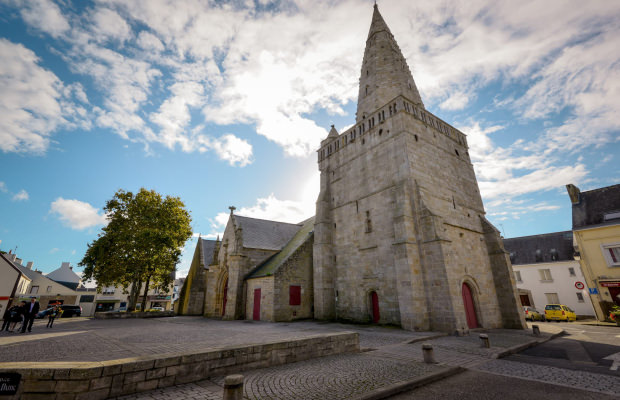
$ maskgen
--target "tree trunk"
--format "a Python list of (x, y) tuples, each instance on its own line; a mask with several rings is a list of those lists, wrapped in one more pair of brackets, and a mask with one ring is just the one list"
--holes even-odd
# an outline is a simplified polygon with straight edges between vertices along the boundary
[(132, 285), (130, 293), (128, 309), (129, 312), (134, 311), (137, 303), (141, 286), (141, 282), (139, 279), (137, 282), (133, 282)]
[(146, 280), (145, 286), (142, 303), (142, 311), (146, 311), (146, 301), (150, 283), (150, 280), (151, 276), (149, 275)]

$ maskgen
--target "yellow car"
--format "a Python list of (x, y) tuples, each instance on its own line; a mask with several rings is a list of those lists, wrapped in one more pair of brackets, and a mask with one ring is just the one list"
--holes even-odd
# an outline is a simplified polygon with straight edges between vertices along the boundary
[(564, 321), (568, 322), (571, 321), (576, 321), (576, 315), (574, 311), (565, 305), (559, 304), (549, 304), (545, 306), (545, 316), (547, 320)]
[(528, 306), (523, 306), (524, 313), (525, 315), (525, 319), (531, 321), (543, 321), (545, 320), (545, 316), (532, 307)]

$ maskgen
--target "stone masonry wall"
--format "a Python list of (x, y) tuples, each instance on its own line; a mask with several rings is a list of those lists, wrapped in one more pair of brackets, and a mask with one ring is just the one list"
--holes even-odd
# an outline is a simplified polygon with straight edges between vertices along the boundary
[(297, 340), (217, 349), (201, 353), (188, 353), (169, 355), (164, 357), (152, 356), (97, 362), (30, 362), (0, 363), (0, 373), (20, 373), (21, 379), (17, 395), (2, 397), (13, 400), (98, 400), (203, 380), (210, 377), (240, 372), (246, 370), (285, 364), (328, 355), (355, 352), (359, 352), (359, 335), (353, 332), (330, 333)]
[(274, 277), (272, 276), (265, 277), (252, 279), (246, 281), (246, 299), (245, 319), (249, 320), (253, 320), (254, 300), (254, 292), (257, 288), (261, 290), (260, 315), (260, 321), (274, 321)]
[[(274, 294), (274, 321), (288, 321), (313, 317), (314, 298), (313, 287), (313, 241), (311, 236), (305, 243), (300, 246), (278, 270), (275, 275)], [(290, 305), (290, 288), (291, 284), (301, 286), (301, 305)]]

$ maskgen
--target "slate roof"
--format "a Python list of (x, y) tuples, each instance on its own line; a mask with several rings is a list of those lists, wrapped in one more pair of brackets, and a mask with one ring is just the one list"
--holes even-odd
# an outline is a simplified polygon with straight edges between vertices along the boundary
[(215, 250), (217, 241), (213, 240), (210, 240), (199, 238), (200, 243), (201, 257), (201, 263), (204, 267), (208, 267), (211, 264)]
[(313, 235), (314, 223), (315, 218), (313, 217), (301, 223), (304, 224), (303, 225), (285, 246), (282, 250), (271, 257), (255, 268), (245, 279), (249, 279), (273, 275), (288, 259), (291, 255)]
[(299, 230), (303, 226), (300, 224), (293, 224), (252, 218), (235, 215), (234, 217), (237, 224), (242, 230), (243, 247), (268, 250), (281, 250)]
[(505, 249), (510, 253), (510, 258), (513, 265), (533, 264), (544, 262), (569, 261), (574, 260), (574, 252), (572, 231), (565, 231), (552, 233), (513, 238), (503, 239)]
[(579, 192), (579, 202), (572, 205), (573, 229), (577, 229), (595, 225), (612, 224), (616, 224), (620, 222), (618, 219), (610, 220), (605, 221), (605, 214), (616, 213), (620, 213), (620, 184), (587, 191)]
[(71, 283), (75, 283), (77, 288), (77, 285), (80, 281), (80, 276), (75, 273), (71, 268), (69, 262), (63, 262), (60, 267), (53, 271), (45, 275), (48, 277), (48, 278), (60, 283), (63, 282)]
[[(42, 278), (50, 281), (50, 283), (55, 282), (56, 281), (51, 280), (41, 273), (23, 266), (17, 263), (13, 262), (13, 265), (18, 268), (18, 270), (32, 280), (38, 279)], [(55, 283), (59, 283), (61, 282), (57, 282)]]

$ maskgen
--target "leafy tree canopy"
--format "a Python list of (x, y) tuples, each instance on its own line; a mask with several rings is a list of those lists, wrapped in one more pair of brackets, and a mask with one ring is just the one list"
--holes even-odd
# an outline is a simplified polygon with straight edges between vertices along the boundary
[(183, 247), (192, 234), (190, 215), (182, 201), (177, 197), (166, 196), (164, 199), (159, 193), (142, 188), (137, 194), (122, 190), (117, 191), (111, 200), (107, 201), (104, 210), (107, 216), (108, 222), (96, 239), (89, 245), (80, 265), (84, 267), (84, 279), (95, 279), (99, 287), (117, 285), (126, 288), (133, 284), (140, 288), (141, 283), (146, 283), (145, 295), (150, 284), (156, 287), (165, 288), (170, 284)]

